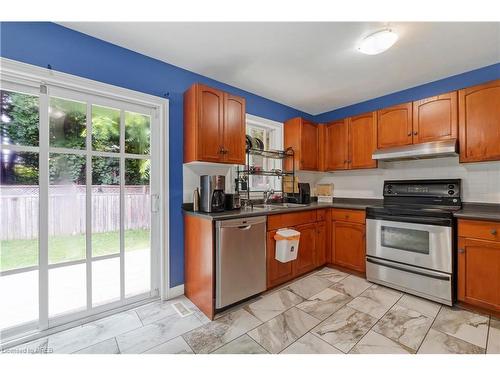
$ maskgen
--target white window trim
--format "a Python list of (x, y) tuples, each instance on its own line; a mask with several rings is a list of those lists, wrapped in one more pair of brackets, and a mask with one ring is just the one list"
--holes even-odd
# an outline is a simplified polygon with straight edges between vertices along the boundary
[[(0, 80), (14, 85), (19, 84), (39, 90), (41, 85), (55, 86), (64, 89), (68, 89), (99, 97), (104, 101), (108, 98), (132, 104), (137, 104), (150, 108), (158, 117), (160, 129), (160, 169), (162, 173), (159, 184), (162, 195), (159, 204), (162, 209), (159, 226), (163, 229), (160, 241), (160, 297), (167, 300), (170, 296), (169, 241), (169, 157), (168, 149), (169, 143), (169, 100), (155, 96), (127, 89), (53, 70), (39, 67), (9, 59), (0, 57)], [(74, 321), (70, 325), (77, 325), (82, 323)], [(85, 317), (87, 321), (95, 317)]]
[(281, 150), (283, 149), (283, 123), (256, 116), (250, 114), (246, 114), (246, 124), (257, 127), (268, 129), (275, 131), (271, 147), (274, 149)]
[[(250, 114), (246, 114), (246, 119), (245, 126), (249, 125), (250, 126), (264, 129), (273, 131), (273, 136), (271, 137), (271, 141), (270, 148), (276, 150), (283, 150), (284, 139), (284, 124), (280, 122), (268, 119), (254, 115)], [(261, 198), (262, 193), (250, 191), (250, 199)], [(242, 193), (242, 197), (246, 197), (246, 193)], [(234, 177), (231, 179), (234, 180)]]

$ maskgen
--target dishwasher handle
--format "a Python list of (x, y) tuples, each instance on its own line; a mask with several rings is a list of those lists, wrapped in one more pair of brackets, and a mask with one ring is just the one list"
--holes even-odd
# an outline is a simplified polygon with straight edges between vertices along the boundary
[(253, 225), (248, 225), (246, 226), (238, 226), (237, 228), (241, 230), (249, 230), (252, 226)]
[(254, 225), (261, 224), (265, 224), (267, 219), (266, 216), (259, 216), (257, 217), (251, 217), (234, 219), (226, 220), (217, 220), (216, 224), (217, 228), (236, 228), (244, 230), (248, 230)]

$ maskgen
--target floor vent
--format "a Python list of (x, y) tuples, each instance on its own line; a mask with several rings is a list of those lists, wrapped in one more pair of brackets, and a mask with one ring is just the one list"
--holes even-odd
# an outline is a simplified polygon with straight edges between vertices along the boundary
[(194, 313), (195, 312), (191, 310), (182, 302), (175, 302), (177, 303), (173, 303), (172, 306), (177, 313), (182, 317), (185, 317), (190, 315)]

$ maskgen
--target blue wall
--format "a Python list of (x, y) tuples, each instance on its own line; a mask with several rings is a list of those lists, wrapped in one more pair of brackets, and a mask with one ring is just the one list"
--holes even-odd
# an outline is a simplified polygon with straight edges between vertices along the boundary
[(500, 78), (500, 63), (492, 65), (425, 84), (359, 103), (337, 109), (314, 116), (314, 121), (319, 123), (331, 121), (363, 113), (398, 104), (421, 99), (456, 90), (466, 87), (482, 83)]
[(182, 200), (183, 122), (183, 93), (192, 83), (201, 82), (237, 95), (245, 97), (247, 112), (259, 116), (281, 122), (289, 118), (299, 116), (312, 117), (306, 113), (180, 68), (52, 23), (21, 22), (11, 23), (1, 22), (0, 27), (0, 56), (43, 67), (49, 64), (55, 70), (134, 90), (162, 97), (167, 96), (170, 102), (169, 112), (170, 214), (170, 278), (171, 286), (182, 285), (184, 278)]
[(259, 116), (281, 122), (289, 118), (300, 116), (312, 119), (317, 122), (325, 122), (357, 114), (408, 101), (416, 100), (491, 80), (500, 78), (500, 63), (419, 86), (314, 116), (197, 74), (52, 23), (21, 22), (17, 23), (4, 23), (0, 24), (0, 56), (43, 67), (49, 64), (55, 70), (162, 97), (168, 97), (170, 103), (169, 128), (170, 132), (169, 149), (170, 171), (170, 278), (171, 286), (182, 284), (184, 279), (182, 211), (182, 165), (183, 125), (182, 94), (193, 82), (201, 82), (246, 98), (247, 112)]

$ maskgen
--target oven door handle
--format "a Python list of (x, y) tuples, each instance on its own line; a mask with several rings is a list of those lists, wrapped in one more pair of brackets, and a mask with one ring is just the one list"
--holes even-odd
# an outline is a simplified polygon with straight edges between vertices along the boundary
[(408, 216), (390, 215), (378, 214), (373, 216), (367, 216), (368, 219), (381, 220), (400, 222), (405, 222), (418, 224), (422, 224), (444, 226), (452, 226), (452, 219), (442, 218), (421, 217), (415, 216)]
[(373, 264), (378, 265), (384, 266), (390, 268), (419, 275), (428, 277), (440, 280), (450, 281), (451, 276), (429, 270), (419, 269), (413, 267), (409, 267), (399, 263), (390, 262), (379, 259), (371, 258), (372, 257), (367, 257), (366, 261)]

